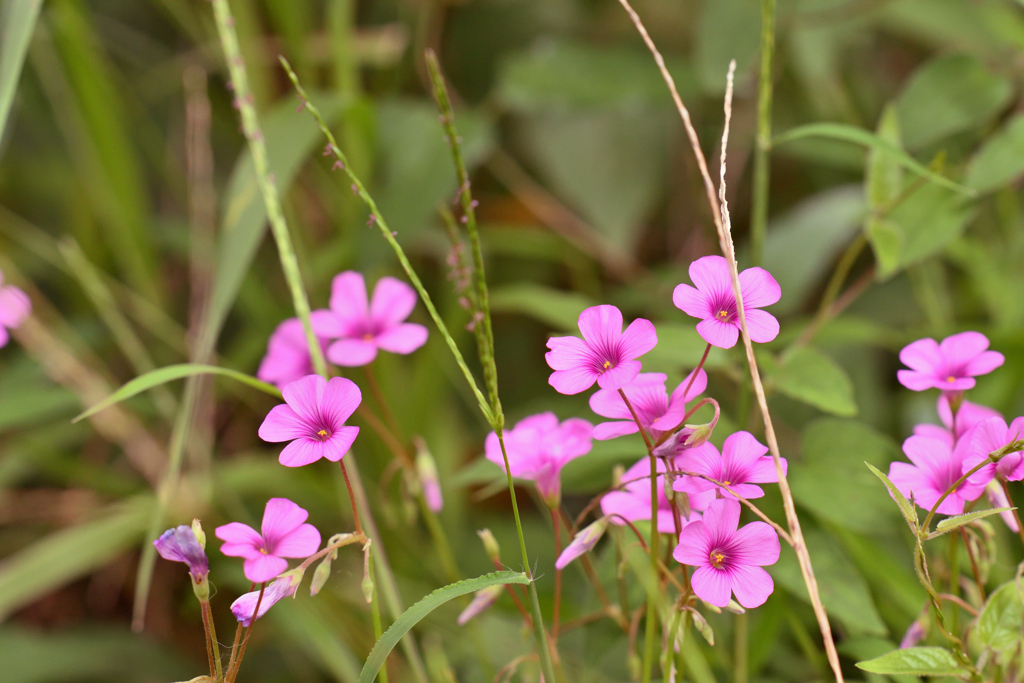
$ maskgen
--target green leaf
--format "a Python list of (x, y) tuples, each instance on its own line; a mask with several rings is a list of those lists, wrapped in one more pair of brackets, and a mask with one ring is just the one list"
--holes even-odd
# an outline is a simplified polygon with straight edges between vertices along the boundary
[(105, 399), (74, 418), (73, 423), (84, 419), (110, 406), (130, 398), (152, 388), (174, 380), (201, 374), (217, 374), (230, 377), (273, 396), (281, 397), (280, 389), (244, 373), (222, 367), (198, 364), (178, 364), (154, 370), (133, 379)]
[[(868, 158), (865, 176), (865, 194), (868, 205), (872, 210), (877, 210), (887, 205), (895, 199), (903, 189), (904, 185), (903, 167), (892, 153), (881, 148), (872, 148)], [(902, 148), (898, 114), (894, 105), (890, 104), (885, 109), (879, 121), (877, 133), (878, 137), (897, 148)]]
[(978, 618), (977, 635), (983, 644), (996, 650), (1002, 650), (1016, 645), (1020, 642), (1024, 618), (1024, 603), (1016, 581), (1009, 581), (1001, 586), (989, 596)]
[(5, 11), (0, 18), (0, 140), (2, 140), (26, 54), (42, 4), (44, 0), (13, 0), (5, 4)]
[(58, 531), (7, 557), (0, 566), (0, 622), (23, 605), (32, 603), (42, 596), (107, 564), (115, 557), (138, 543), (148, 523), (155, 500), (151, 495), (144, 495), (109, 507), (104, 515), (92, 521)]
[(578, 319), (581, 312), (597, 303), (582, 294), (562, 291), (536, 284), (524, 283), (493, 289), (490, 294), (490, 305), (493, 313), (519, 313), (536, 319), (550, 326), (557, 331), (578, 333)]
[(947, 650), (937, 647), (914, 647), (896, 650), (877, 658), (856, 664), (857, 667), (867, 672), (883, 674), (902, 674), (924, 676), (956, 676), (968, 673), (966, 669), (959, 665), (955, 657)]
[(1002, 507), (967, 513), (946, 518), (939, 522), (936, 527), (936, 531), (928, 535), (928, 539), (932, 539), (958, 529), (972, 521), (1011, 510), (1014, 508), (1006, 507)]
[(880, 479), (891, 493), (910, 528), (916, 535), (919, 522), (916, 512), (909, 502), (896, 486), (885, 474), (869, 463), (865, 462), (865, 464), (873, 474)]
[(898, 110), (906, 146), (911, 149), (921, 149), (955, 133), (979, 127), (991, 119), (1007, 105), (1012, 95), (1012, 86), (1008, 79), (992, 74), (977, 57), (965, 54), (938, 56), (916, 70), (898, 100)]
[(772, 142), (773, 148), (791, 141), (812, 137), (822, 137), (835, 140), (840, 140), (872, 149), (882, 150), (890, 154), (903, 166), (934, 183), (941, 186), (968, 196), (975, 196), (974, 191), (936, 173), (909, 156), (898, 147), (869, 131), (844, 124), (830, 123), (815, 123), (797, 127), (779, 135)]
[(523, 572), (500, 571), (457, 582), (434, 591), (402, 613), (379, 639), (371, 651), (360, 673), (359, 683), (373, 683), (390, 652), (406, 633), (436, 608), (453, 599), (487, 587), (502, 584), (514, 584), (528, 585), (531, 581)]
[(823, 418), (813, 422), (804, 430), (801, 449), (802, 459), (799, 467), (793, 467), (789, 475), (793, 495), (798, 503), (814, 512), (818, 518), (854, 531), (868, 533), (877, 532), (894, 520), (895, 513), (884, 490), (878, 488), (876, 478), (862, 466), (865, 460), (881, 468), (900, 456), (899, 448), (891, 439), (859, 421)]
[(968, 163), (965, 181), (966, 185), (982, 193), (987, 193), (1009, 184), (1024, 176), (1024, 114), (1018, 114), (1010, 119), (999, 131), (989, 138)]
[(845, 417), (856, 415), (857, 409), (853, 394), (853, 386), (845, 371), (826, 354), (812, 347), (806, 346), (796, 349), (787, 356), (771, 376), (777, 390), (790, 397), (816, 407), (826, 412)]

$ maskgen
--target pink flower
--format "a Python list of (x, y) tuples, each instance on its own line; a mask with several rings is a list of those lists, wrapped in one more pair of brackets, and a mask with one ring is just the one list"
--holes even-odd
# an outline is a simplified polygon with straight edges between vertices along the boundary
[(273, 408), (259, 428), (258, 434), (263, 441), (274, 442), (292, 441), (280, 452), (279, 463), (289, 467), (303, 466), (323, 458), (337, 462), (347, 453), (359, 431), (358, 427), (343, 424), (361, 403), (361, 393), (358, 387), (348, 379), (337, 377), (327, 381), (318, 375), (308, 375), (285, 386), (282, 391), (286, 403)]
[[(676, 387), (671, 396), (667, 395), (665, 384), (667, 377), (664, 373), (642, 373), (622, 388), (645, 428), (656, 441), (664, 432), (679, 426), (686, 411), (686, 403), (706, 390), (707, 374), (701, 369), (695, 378), (692, 372)], [(600, 423), (594, 429), (594, 437), (600, 441), (638, 432), (638, 428), (626, 404), (617, 390), (601, 389), (592, 395), (589, 401), (592, 410), (603, 417), (614, 418), (620, 421)], [(692, 377), (693, 381), (687, 394), (683, 394)]]
[[(306, 338), (301, 321), (297, 318), (289, 318), (279, 324), (268, 340), (267, 352), (263, 359), (257, 372), (257, 378), (280, 387), (314, 372)], [(315, 330), (320, 326), (319, 321), (327, 311), (315, 311), (311, 319)], [(323, 352), (327, 351), (327, 339), (317, 334)]]
[[(968, 451), (969, 439), (962, 439), (952, 448), (950, 442), (925, 436), (915, 435), (905, 440), (902, 449), (913, 464), (895, 462), (890, 465), (889, 478), (908, 499), (913, 497), (915, 503), (923, 509), (930, 510), (946, 490), (952, 486), (964, 473), (963, 460)], [(975, 500), (982, 492), (986, 482), (979, 483), (966, 480), (942, 502), (936, 511), (942, 514), (953, 515), (962, 513), (965, 503)]]
[[(512, 477), (534, 481), (538, 491), (549, 505), (556, 506), (560, 499), (560, 472), (567, 463), (576, 458), (589, 453), (592, 447), (592, 424), (580, 418), (570, 418), (560, 424), (556, 415), (550, 411), (525, 418), (517, 423), (514, 428), (504, 433), (504, 440)], [(504, 460), (499, 441), (495, 432), (490, 432), (485, 443), (485, 456), (504, 470)]]
[[(726, 438), (721, 454), (712, 443), (708, 442), (699, 447), (684, 451), (676, 461), (677, 469), (705, 475), (728, 485), (738, 496), (748, 499), (763, 497), (764, 491), (754, 484), (778, 482), (778, 478), (773, 459), (767, 455), (768, 448), (760, 443), (749, 432), (739, 431)], [(674, 482), (674, 489), (692, 494), (701, 494), (715, 490), (716, 496), (733, 497), (728, 491), (706, 480), (684, 475)], [(783, 472), (787, 472), (787, 460), (780, 457)]]
[(706, 602), (719, 607), (727, 606), (733, 593), (742, 607), (750, 609), (762, 605), (773, 591), (774, 585), (770, 575), (761, 567), (777, 563), (780, 553), (780, 544), (776, 531), (765, 522), (755, 521), (738, 530), (740, 503), (732, 499), (718, 499), (709, 504), (701, 521), (692, 523), (683, 529), (673, 555), (679, 563), (698, 567), (690, 581), (696, 595)]
[(899, 645), (899, 649), (904, 649), (914, 647), (927, 636), (928, 626), (929, 622), (918, 619), (913, 622), (905, 633)]
[(330, 310), (316, 320), (317, 333), (329, 339), (337, 339), (328, 348), (327, 354), (329, 361), (342, 366), (359, 366), (368, 364), (375, 359), (378, 349), (399, 354), (408, 354), (423, 346), (428, 336), (428, 330), (422, 325), (404, 322), (416, 306), (417, 295), (409, 285), (393, 277), (382, 277), (375, 285), (372, 300), (368, 302), (365, 282), (362, 274), (354, 271), (344, 271), (333, 279)]
[(281, 576), (266, 586), (261, 600), (259, 589), (242, 595), (232, 603), (231, 610), (237, 620), (244, 628), (251, 625), (258, 602), (259, 610), (255, 617), (257, 619), (262, 618), (272, 606), (282, 599), (294, 595), (303, 575), (296, 569)]
[[(962, 440), (969, 441), (963, 467), (966, 472), (988, 458), (989, 454), (1000, 450), (1019, 440), (1024, 438), (1024, 417), (1018, 417), (1008, 426), (1001, 416), (984, 420), (975, 425)], [(970, 480), (985, 484), (995, 476), (1011, 481), (1018, 481), (1024, 479), (1024, 455), (1019, 450), (1005, 455), (996, 463), (990, 463), (971, 476)]]
[(216, 536), (224, 542), (220, 551), (228, 556), (245, 558), (244, 567), (245, 576), (251, 581), (261, 583), (269, 580), (287, 570), (288, 564), (284, 558), (305, 558), (317, 552), (321, 539), (319, 532), (312, 525), (304, 523), (309, 514), (290, 500), (282, 498), (274, 498), (267, 501), (262, 523), (262, 535), (243, 523), (234, 522), (218, 527), (215, 532)]
[[(623, 490), (612, 491), (603, 496), (601, 503), (602, 510), (612, 523), (621, 526), (625, 524), (621, 517), (631, 522), (651, 520), (651, 510), (650, 463), (648, 457), (643, 457), (625, 471), (622, 477), (624, 484)], [(672, 508), (665, 494), (664, 478), (663, 473), (667, 471), (664, 459), (658, 458), (657, 463), (658, 518), (657, 523), (659, 532), (672, 534), (676, 532)], [(681, 520), (684, 525), (700, 519), (698, 510), (703, 508), (703, 501), (690, 499), (691, 515)]]
[(975, 387), (975, 376), (986, 374), (1004, 364), (1004, 355), (994, 351), (987, 351), (990, 342), (983, 334), (976, 332), (965, 332), (945, 338), (940, 344), (930, 338), (920, 339), (904, 347), (899, 355), (901, 361), (911, 369), (899, 370), (897, 374), (900, 383), (910, 390), (919, 391), (936, 388), (946, 392), (963, 391)]
[(192, 528), (184, 524), (166, 531), (157, 539), (152, 542), (160, 556), (167, 560), (188, 564), (190, 574), (195, 581), (203, 581), (209, 573), (208, 559)]
[[(701, 337), (708, 343), (721, 348), (730, 348), (735, 345), (739, 335), (739, 324), (736, 302), (728, 262), (722, 256), (705, 256), (690, 263), (689, 274), (696, 288), (683, 284), (678, 284), (673, 293), (673, 304), (690, 316), (701, 319), (696, 328)], [(769, 272), (759, 267), (751, 267), (738, 274), (739, 278), (748, 330), (752, 341), (763, 343), (771, 342), (779, 333), (779, 323), (773, 315), (759, 309), (777, 302), (781, 296), (781, 289)]]
[(9, 335), (8, 330), (18, 328), (31, 312), (32, 308), (31, 301), (27, 294), (19, 288), (12, 285), (3, 286), (3, 273), (0, 271), (0, 348), (4, 347), (9, 341)]
[(590, 388), (596, 381), (602, 389), (614, 390), (624, 386), (635, 379), (641, 368), (641, 363), (635, 359), (653, 349), (658, 340), (653, 323), (644, 319), (636, 319), (623, 331), (623, 318), (618, 308), (610, 305), (600, 305), (586, 309), (580, 314), (578, 322), (583, 337), (551, 337), (546, 344), (550, 350), (544, 357), (553, 371), (548, 382), (559, 392), (565, 394), (577, 394)]
[(937, 411), (944, 427), (930, 424), (920, 424), (914, 427), (914, 434), (948, 441), (951, 447), (960, 438), (981, 421), (994, 417), (1001, 417), (999, 411), (963, 400), (956, 415), (954, 432), (954, 419), (947, 394), (941, 393), (937, 401)]
[[(992, 479), (986, 486), (985, 491), (986, 496), (990, 504), (994, 508), (1006, 508), (1013, 507), (1000, 484), (996, 479)], [(1012, 511), (1008, 510), (1000, 513), (1001, 518), (1010, 530), (1015, 533), (1019, 533), (1019, 527)]]
[(608, 527), (609, 521), (608, 517), (601, 517), (576, 534), (572, 541), (557, 558), (555, 568), (561, 570), (575, 559), (592, 550), (603, 536)]

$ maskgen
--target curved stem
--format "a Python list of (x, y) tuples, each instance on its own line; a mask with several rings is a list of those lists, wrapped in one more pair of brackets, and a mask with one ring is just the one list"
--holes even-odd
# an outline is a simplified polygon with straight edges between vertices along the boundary
[(206, 646), (211, 677), (216, 681), (220, 681), (221, 677), (221, 671), (219, 662), (216, 662), (214, 657), (213, 648), (216, 643), (216, 635), (211, 633), (211, 626), (212, 620), (208, 601), (200, 601), (202, 618), (206, 640)]
[(253, 628), (258, 618), (259, 611), (267, 583), (265, 582), (261, 584), (255, 608), (249, 625), (246, 629), (240, 647), (237, 658), (234, 658), (234, 665), (233, 669), (229, 669), (226, 679), (227, 683), (234, 683), (241, 665)]
[(339, 463), (349, 495), (353, 514), (356, 533), (362, 535), (363, 531), (359, 512), (350, 478), (343, 457)]

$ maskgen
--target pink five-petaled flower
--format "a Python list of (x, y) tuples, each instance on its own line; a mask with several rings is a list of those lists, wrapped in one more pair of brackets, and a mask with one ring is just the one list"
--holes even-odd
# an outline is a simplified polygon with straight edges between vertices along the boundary
[[(708, 442), (699, 447), (683, 451), (675, 463), (678, 469), (708, 476), (726, 485), (739, 496), (748, 499), (762, 497), (765, 491), (754, 484), (778, 482), (778, 478), (773, 459), (767, 455), (768, 448), (760, 443), (749, 432), (739, 431), (726, 438), (721, 453), (712, 443)], [(684, 475), (674, 482), (674, 490), (694, 494), (702, 494), (709, 491), (716, 491), (716, 496), (733, 497), (727, 490), (701, 478)], [(787, 459), (780, 458), (783, 473), (787, 471)]]
[[(650, 459), (644, 456), (622, 474), (623, 489), (610, 492), (604, 495), (600, 502), (602, 510), (612, 523), (622, 527), (625, 519), (631, 522), (651, 520), (651, 506)], [(658, 497), (657, 527), (659, 532), (674, 534), (676, 530), (672, 508), (665, 494), (664, 477), (666, 467), (664, 458), (658, 458), (656, 461), (658, 474), (656, 485)], [(710, 496), (699, 499), (690, 499), (691, 513), (689, 517), (683, 516), (680, 521), (685, 525), (701, 518), (697, 510), (702, 509)]]
[[(968, 434), (961, 438), (969, 440), (968, 451), (963, 466), (965, 472), (987, 459), (990, 454), (1000, 450), (1014, 442), (1024, 438), (1024, 417), (1017, 417), (1008, 427), (1003, 417), (993, 417), (982, 421), (975, 425)], [(995, 475), (1009, 481), (1018, 481), (1024, 479), (1024, 454), (1018, 450), (1005, 455), (996, 463), (990, 463), (971, 476), (969, 480), (987, 484)]]
[(27, 294), (19, 288), (12, 285), (3, 286), (3, 273), (0, 271), (0, 347), (4, 347), (9, 342), (9, 335), (8, 330), (18, 328), (32, 310), (31, 301)]
[[(302, 578), (302, 573), (297, 569), (282, 575), (274, 581), (266, 586), (261, 599), (259, 589), (242, 595), (232, 603), (231, 610), (238, 622), (244, 627), (250, 626), (254, 617), (258, 619), (263, 617), (272, 606), (282, 599), (294, 595)], [(254, 616), (258, 605), (258, 612)]]
[(707, 603), (720, 607), (728, 606), (731, 593), (743, 607), (750, 609), (762, 605), (773, 591), (774, 585), (770, 575), (761, 567), (777, 563), (780, 553), (780, 543), (776, 531), (764, 522), (756, 521), (739, 528), (740, 503), (731, 499), (719, 499), (711, 502), (705, 511), (702, 520), (688, 525), (682, 531), (672, 555), (679, 563), (698, 567), (690, 581), (696, 595)]
[[(668, 397), (665, 385), (666, 375), (662, 373), (642, 373), (622, 388), (641, 423), (654, 440), (658, 440), (664, 432), (679, 426), (686, 412), (686, 403), (703, 392), (707, 384), (707, 374), (701, 369), (695, 377), (691, 372)], [(594, 429), (594, 437), (600, 441), (638, 432), (637, 424), (618, 391), (610, 389), (600, 389), (592, 395), (589, 402), (592, 410), (603, 417), (613, 418), (619, 421), (599, 423)]]
[[(964, 473), (963, 461), (968, 452), (969, 439), (960, 439), (954, 447), (950, 441), (917, 435), (913, 435), (904, 441), (903, 450), (912, 463), (894, 462), (890, 465), (889, 478), (905, 497), (912, 498), (917, 505), (926, 510), (930, 510), (950, 487), (959, 480)], [(953, 515), (962, 513), (965, 504), (978, 498), (984, 490), (986, 482), (975, 482), (968, 479), (959, 485), (942, 503), (937, 509), (938, 514)]]
[(319, 315), (314, 321), (317, 334), (334, 340), (327, 349), (328, 360), (340, 366), (363, 366), (373, 361), (379, 349), (397, 354), (408, 354), (423, 346), (428, 336), (428, 330), (422, 325), (404, 322), (416, 306), (417, 296), (412, 287), (394, 277), (383, 277), (375, 284), (372, 300), (368, 301), (365, 282), (362, 274), (354, 271), (344, 271), (333, 279), (329, 311), (316, 311)]
[(951, 446), (981, 421), (995, 417), (1001, 417), (999, 412), (991, 408), (963, 400), (954, 418), (949, 401), (949, 397), (944, 393), (939, 395), (937, 402), (937, 412), (942, 422), (943, 426), (931, 424), (919, 424), (914, 427), (914, 434), (947, 441)]
[(590, 388), (596, 381), (602, 389), (617, 390), (637, 378), (642, 364), (635, 359), (653, 349), (657, 343), (657, 336), (653, 323), (644, 319), (636, 319), (623, 331), (623, 319), (619, 308), (609, 305), (600, 305), (585, 309), (579, 316), (578, 324), (584, 339), (571, 336), (550, 338), (546, 344), (550, 350), (544, 357), (553, 371), (548, 382), (561, 394), (577, 394)]
[[(257, 378), (273, 384), (279, 388), (314, 372), (307, 341), (301, 321), (297, 318), (289, 318), (279, 324), (268, 340), (267, 351), (257, 371)], [(318, 322), (327, 311), (316, 311), (312, 315), (314, 330), (319, 326)], [(324, 336), (316, 335), (322, 351), (326, 352), (328, 341)]]
[(970, 331), (950, 336), (938, 342), (930, 338), (920, 339), (904, 347), (899, 354), (900, 360), (911, 369), (900, 369), (897, 374), (899, 382), (908, 389), (919, 391), (936, 388), (946, 392), (957, 392), (974, 388), (976, 381), (973, 377), (989, 373), (1004, 363), (1004, 357), (1000, 352), (988, 351), (989, 341), (982, 333)]
[(283, 558), (304, 558), (314, 554), (319, 548), (321, 537), (317, 529), (310, 524), (305, 523), (309, 513), (291, 501), (283, 498), (272, 498), (267, 502), (261, 526), (262, 534), (242, 523), (234, 522), (218, 527), (214, 534), (224, 542), (220, 551), (227, 556), (244, 557), (244, 574), (251, 582), (260, 583), (270, 580), (288, 569), (288, 562)]
[[(696, 328), (701, 337), (710, 344), (722, 348), (730, 348), (735, 345), (739, 334), (739, 324), (737, 308), (728, 262), (722, 256), (706, 256), (693, 261), (689, 267), (689, 275), (696, 288), (685, 284), (678, 284), (673, 293), (673, 304), (688, 315), (701, 319)], [(760, 343), (771, 342), (779, 334), (779, 324), (775, 317), (759, 309), (777, 302), (781, 296), (781, 289), (769, 272), (759, 267), (751, 267), (738, 274), (743, 298), (746, 321), (751, 340)]]
[[(589, 452), (592, 447), (592, 424), (580, 418), (570, 418), (560, 424), (556, 415), (550, 411), (525, 418), (503, 434), (512, 477), (534, 481), (539, 492), (549, 506), (556, 507), (560, 500), (560, 472), (568, 462)], [(499, 440), (495, 432), (490, 432), (485, 443), (485, 456), (504, 470), (504, 460)]]
[(309, 375), (285, 386), (282, 391), (286, 403), (273, 408), (259, 428), (258, 434), (263, 441), (274, 442), (292, 441), (280, 452), (279, 463), (289, 467), (303, 466), (323, 458), (337, 462), (346, 454), (359, 432), (359, 427), (343, 424), (361, 403), (361, 393), (358, 387), (348, 379), (336, 377), (328, 381), (318, 375)]

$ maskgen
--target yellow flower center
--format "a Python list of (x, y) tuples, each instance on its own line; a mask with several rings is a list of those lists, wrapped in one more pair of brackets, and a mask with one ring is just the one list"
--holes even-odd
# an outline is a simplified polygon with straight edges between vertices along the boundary
[(363, 335), (364, 342), (365, 341), (370, 342), (374, 340), (374, 335), (370, 333), (367, 333)]
[(328, 436), (328, 432), (326, 430), (322, 429), (317, 432), (318, 437), (325, 438)]
[(264, 548), (260, 548), (259, 551), (262, 554), (267, 554), (267, 552)]
[(725, 560), (725, 556), (722, 552), (718, 551), (713, 551), (710, 555), (710, 561), (714, 567), (719, 568)]
[(726, 486), (730, 486), (731, 484), (731, 482), (729, 481), (725, 481), (722, 483)]
[(721, 310), (718, 315), (722, 320), (725, 320), (728, 316), (728, 312), (724, 310)]
[(948, 383), (952, 383), (956, 381), (956, 378), (953, 376), (951, 375), (947, 377), (946, 380)]
[(603, 364), (603, 370), (608, 370), (611, 366), (612, 365), (610, 361), (606, 360)]

